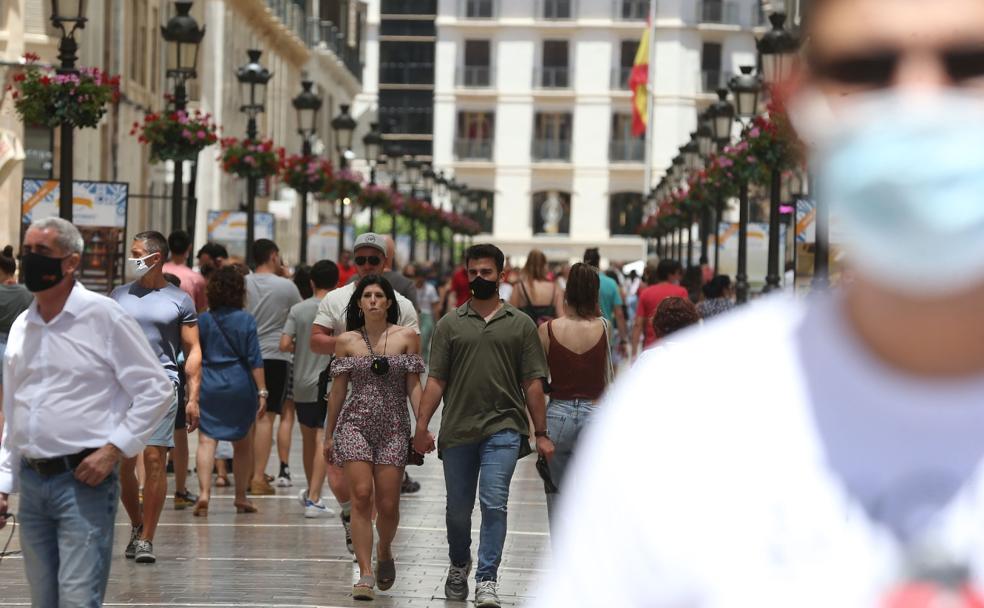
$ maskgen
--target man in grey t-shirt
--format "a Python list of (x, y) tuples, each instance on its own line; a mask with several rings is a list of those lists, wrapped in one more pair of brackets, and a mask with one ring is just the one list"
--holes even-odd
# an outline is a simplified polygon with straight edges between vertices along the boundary
[[(184, 351), (187, 401), (186, 418), (189, 431), (197, 428), (199, 412), (198, 404), (201, 375), (201, 361), (196, 308), (188, 294), (164, 279), (162, 267), (169, 254), (166, 238), (160, 232), (148, 231), (135, 235), (127, 270), (137, 279), (114, 290), (110, 296), (137, 321), (176, 389), (179, 382), (177, 357)], [(124, 553), (126, 558), (135, 558), (138, 563), (156, 563), (152, 542), (167, 493), (166, 458), (168, 449), (174, 446), (173, 440), (175, 420), (179, 405), (176, 393), (173, 404), (149, 440), (143, 453), (145, 473), (143, 504), (141, 509), (138, 483), (135, 473), (136, 457), (124, 460), (121, 469), (121, 501), (131, 520), (131, 536)], [(176, 488), (175, 497), (191, 501), (186, 489)]]
[(290, 310), (281, 336), (280, 349), (285, 352), (294, 352), (293, 389), (297, 419), (300, 424), (304, 450), (304, 469), (309, 488), (299, 493), (299, 500), (305, 508), (305, 518), (327, 517), (334, 513), (323, 504), (321, 495), (326, 473), (326, 461), (320, 454), (320, 447), (324, 440), (324, 428), (327, 411), (327, 401), (318, 398), (319, 376), (331, 360), (331, 356), (314, 353), (309, 347), (313, 323), (322, 299), (337, 286), (339, 273), (338, 268), (334, 262), (322, 259), (311, 268), (310, 279), (314, 296), (294, 305)]
[(264, 370), (267, 388), (269, 392), (266, 414), (257, 421), (254, 449), (254, 465), (253, 478), (250, 485), (250, 493), (260, 495), (273, 494), (274, 490), (264, 476), (273, 441), (273, 425), (276, 415), (282, 416), (278, 431), (278, 452), (280, 459), (280, 470), (277, 481), (279, 486), (286, 487), (291, 485), (288, 461), (293, 420), (293, 405), (286, 401), (290, 375), (291, 354), (279, 349), (280, 337), (290, 308), (301, 301), (300, 293), (292, 281), (276, 275), (282, 268), (278, 245), (269, 239), (258, 239), (253, 246), (253, 258), (257, 265), (255, 271), (246, 277), (247, 309), (255, 318), (261, 353), (264, 361)]

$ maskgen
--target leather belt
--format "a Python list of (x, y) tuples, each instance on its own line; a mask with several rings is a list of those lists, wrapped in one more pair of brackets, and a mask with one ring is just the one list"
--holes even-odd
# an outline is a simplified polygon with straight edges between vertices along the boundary
[(74, 470), (85, 458), (96, 451), (96, 448), (89, 448), (75, 454), (59, 457), (36, 459), (22, 458), (23, 464), (43, 477), (49, 477)]

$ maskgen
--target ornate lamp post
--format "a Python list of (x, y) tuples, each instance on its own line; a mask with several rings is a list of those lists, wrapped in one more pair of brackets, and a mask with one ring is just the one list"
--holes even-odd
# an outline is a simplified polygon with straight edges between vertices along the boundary
[[(425, 195), (425, 199), (433, 206), (434, 196), (433, 197), (436, 175), (430, 164), (424, 164), (421, 173)], [(428, 219), (425, 223), (425, 231), (426, 241), (425, 258), (430, 259), (432, 252), (432, 232), (434, 223), (432, 219)]]
[[(331, 124), (335, 137), (336, 148), (339, 158), (339, 168), (345, 170), (348, 165), (347, 155), (351, 150), (353, 133), (357, 125), (355, 120), (350, 116), (348, 104), (339, 104), (340, 112), (332, 119)], [(344, 248), (346, 215), (346, 205), (347, 199), (344, 198), (338, 201), (338, 248), (337, 259), (341, 259)]]
[[(312, 140), (317, 132), (317, 116), (322, 104), (322, 99), (312, 92), (313, 82), (305, 80), (301, 82), (302, 92), (291, 101), (297, 113), (298, 134), (302, 137), (302, 155), (307, 162), (312, 155)], [(301, 191), (300, 220), (300, 254), (299, 259), (301, 263), (307, 263), (308, 225), (308, 190), (304, 187)]]
[[(411, 199), (416, 199), (416, 186), (421, 174), (422, 162), (411, 155), (404, 155), (403, 164), (409, 185), (409, 195)], [(410, 262), (416, 261), (417, 222), (415, 217), (410, 217)]]
[[(739, 203), (738, 264), (736, 276), (736, 298), (738, 305), (747, 302), (749, 289), (747, 270), (747, 234), (749, 210), (748, 205), (748, 181), (743, 179), (739, 185)], [(743, 119), (749, 120), (757, 114), (758, 104), (758, 99), (761, 88), (760, 80), (753, 73), (754, 68), (750, 66), (741, 66), (741, 74), (731, 80), (730, 87), (735, 96), (738, 116)]]
[[(719, 99), (708, 110), (708, 117), (713, 139), (719, 150), (723, 149), (730, 140), (732, 131), (735, 111), (731, 103), (727, 102), (728, 90), (722, 88), (717, 91)], [(719, 267), (720, 244), (718, 235), (723, 217), (724, 200), (720, 199), (715, 202), (715, 244), (714, 265), (715, 273), (719, 272)]]
[[(393, 143), (386, 148), (387, 162), (387, 171), (391, 178), (391, 190), (394, 195), (399, 194), (399, 182), (398, 177), (402, 167), (402, 148), (398, 143)], [(394, 207), (391, 212), (391, 237), (395, 243), (397, 238), (398, 216), (397, 210)]]
[[(247, 50), (249, 62), (237, 70), (237, 77), (241, 90), (241, 98), (244, 102), (239, 110), (248, 116), (247, 129), (247, 140), (254, 141), (258, 136), (256, 117), (265, 110), (265, 102), (266, 86), (273, 74), (259, 63), (262, 51), (255, 49)], [(252, 266), (253, 262), (252, 250), (255, 239), (255, 216), (256, 178), (251, 176), (247, 178), (247, 235), (246, 252), (247, 264)]]
[[(366, 161), (369, 166), (370, 185), (376, 186), (376, 165), (383, 159), (380, 152), (383, 139), (377, 122), (371, 122), (370, 129), (362, 139), (364, 147)], [(374, 205), (370, 204), (369, 215), (369, 231), (374, 233)]]
[[(76, 29), (84, 29), (86, 21), (85, 12), (86, 0), (52, 0), (52, 10), (50, 19), (53, 26), (61, 31), (58, 56), (61, 63), (57, 71), (60, 74), (72, 74), (76, 72), (75, 63), (77, 59), (78, 45), (74, 37)], [(59, 216), (69, 221), (73, 220), (74, 134), (74, 125), (64, 122), (60, 125)]]
[[(205, 27), (199, 27), (195, 19), (189, 15), (192, 4), (191, 0), (178, 0), (175, 4), (176, 13), (160, 31), (167, 45), (167, 59), (166, 76), (174, 81), (173, 100), (175, 110), (179, 112), (186, 110), (187, 101), (186, 82), (197, 77), (196, 69), (199, 46), (205, 34)], [(174, 160), (171, 219), (172, 230), (182, 229), (184, 223), (182, 198), (183, 178), (183, 160)]]
[[(696, 132), (691, 133), (691, 139), (681, 150), (685, 168), (689, 172), (694, 172), (699, 169), (700, 161), (700, 157), (698, 145), (696, 141)], [(687, 248), (686, 257), (688, 270), (693, 264), (693, 225), (695, 221), (694, 213), (688, 210), (687, 221)], [(701, 252), (706, 255), (706, 250)]]

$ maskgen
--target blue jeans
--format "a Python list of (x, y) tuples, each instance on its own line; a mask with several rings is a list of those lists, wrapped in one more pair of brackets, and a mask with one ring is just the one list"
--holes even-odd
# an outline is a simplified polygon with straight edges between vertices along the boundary
[(460, 565), (469, 562), (471, 557), (471, 518), (477, 490), (482, 514), (476, 581), (496, 580), (507, 529), (507, 507), (510, 483), (518, 460), (521, 436), (514, 430), (503, 430), (478, 443), (443, 449), (442, 454), (447, 496), (446, 522), (450, 562)]
[(31, 588), (32, 604), (35, 608), (98, 607), (102, 605), (110, 568), (115, 516), (119, 499), (119, 475), (115, 470), (99, 486), (91, 487), (76, 480), (72, 471), (44, 478), (28, 467), (22, 465), (20, 473), (20, 499), (17, 517), (26, 574)]
[(593, 414), (595, 405), (593, 401), (577, 399), (571, 400), (551, 399), (547, 409), (547, 431), (555, 446), (555, 452), (549, 463), (551, 479), (559, 492), (554, 494), (547, 494), (548, 517), (553, 529), (555, 516), (554, 510), (562, 489), (567, 468), (574, 453), (578, 438), (583, 428)]

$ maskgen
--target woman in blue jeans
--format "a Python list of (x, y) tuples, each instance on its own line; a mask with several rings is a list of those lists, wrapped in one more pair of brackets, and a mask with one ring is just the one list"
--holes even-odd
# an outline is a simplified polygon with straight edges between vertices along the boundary
[(565, 296), (564, 315), (540, 326), (539, 336), (547, 356), (550, 375), (550, 402), (547, 409), (547, 430), (556, 448), (553, 457), (549, 462), (551, 480), (559, 492), (547, 494), (548, 516), (553, 527), (555, 519), (555, 503), (565, 484), (565, 473), (576, 448), (578, 438), (611, 378), (611, 365), (607, 339), (608, 329), (599, 309), (600, 283), (597, 270), (587, 264), (577, 263), (570, 269)]

